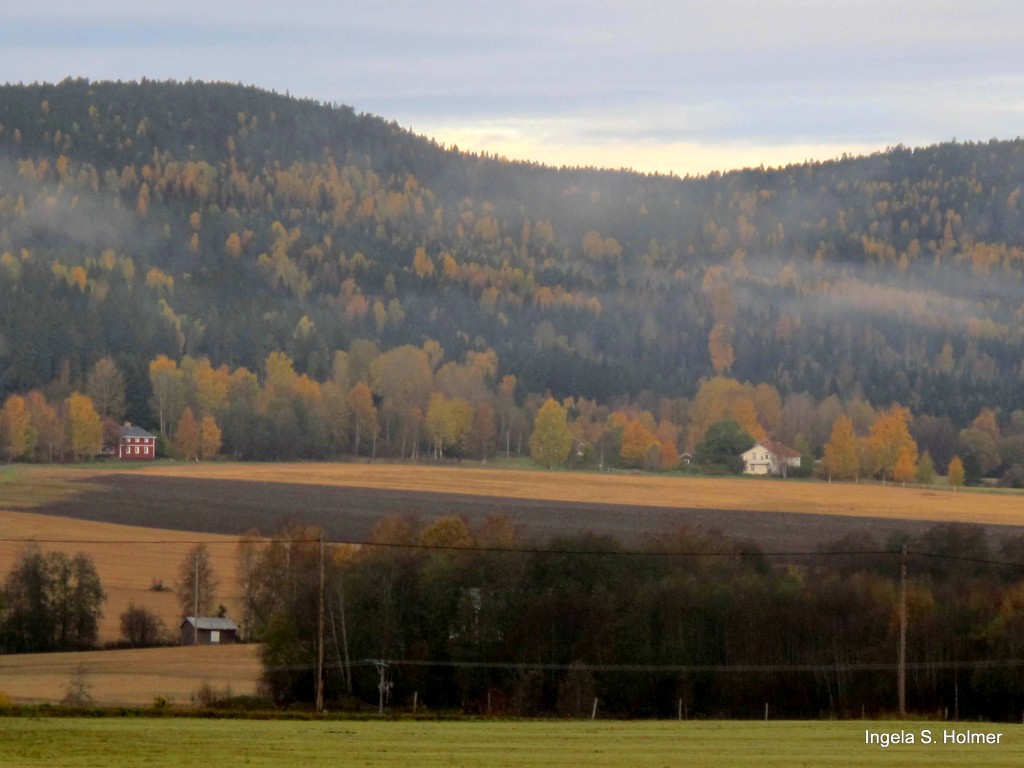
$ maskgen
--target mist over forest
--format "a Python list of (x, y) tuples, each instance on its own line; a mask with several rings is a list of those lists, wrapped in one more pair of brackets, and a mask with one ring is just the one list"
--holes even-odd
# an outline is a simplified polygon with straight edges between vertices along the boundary
[[(173, 425), (194, 394), (182, 393), (177, 411), (156, 405), (151, 364), (161, 356), (190, 372), (197, 361), (228, 376), (244, 369), (265, 392), (274, 353), (291, 377), (348, 389), (365, 380), (376, 407), (386, 411), (389, 392), (370, 376), (373, 360), (408, 345), (428, 357), (432, 381), (424, 385), (423, 413), (432, 390), (478, 405), (483, 393), (512, 400), (492, 442), (512, 445), (516, 407), (532, 415), (546, 397), (604, 407), (652, 414), (652, 431), (665, 420), (679, 429), (661, 441), (693, 449), (692, 409), (702, 387), (717, 377), (774, 390), (780, 407), (757, 415), (764, 432), (820, 452), (833, 417), (861, 403), (880, 410), (898, 402), (917, 419), (941, 423), (945, 444), (987, 411), (994, 415), (997, 441), (1015, 435), (1013, 414), (1024, 409), (1024, 143), (1020, 139), (891, 148), (876, 155), (686, 178), (587, 168), (556, 168), (460, 152), (345, 106), (323, 104), (236, 85), (189, 82), (94, 83), (71, 81), (0, 87), (0, 399), (37, 390), (54, 401), (84, 388), (98, 361), (110, 358), (124, 377), (125, 403), (115, 416), (148, 425)], [(323, 455), (333, 447), (255, 449), (260, 439), (224, 417), (225, 441), (235, 455)], [(401, 412), (381, 427), (396, 454)], [(344, 443), (350, 443), (354, 406), (350, 403)], [(927, 447), (949, 459), (957, 446)], [(987, 471), (1014, 463), (1005, 456)]]

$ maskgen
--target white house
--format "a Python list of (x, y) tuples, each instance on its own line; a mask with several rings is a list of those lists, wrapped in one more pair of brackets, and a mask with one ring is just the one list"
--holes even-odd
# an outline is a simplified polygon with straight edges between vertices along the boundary
[(748, 474), (765, 475), (786, 475), (789, 468), (799, 468), (801, 463), (801, 456), (799, 452), (778, 442), (763, 439), (741, 455), (744, 461), (744, 472)]

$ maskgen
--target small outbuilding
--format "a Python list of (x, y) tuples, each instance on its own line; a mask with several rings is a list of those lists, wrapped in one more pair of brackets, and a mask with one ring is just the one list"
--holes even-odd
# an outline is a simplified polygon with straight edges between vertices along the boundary
[(182, 645), (190, 645), (197, 644), (202, 645), (225, 644), (236, 643), (238, 639), (238, 625), (228, 617), (189, 617), (184, 618), (180, 626), (180, 637)]

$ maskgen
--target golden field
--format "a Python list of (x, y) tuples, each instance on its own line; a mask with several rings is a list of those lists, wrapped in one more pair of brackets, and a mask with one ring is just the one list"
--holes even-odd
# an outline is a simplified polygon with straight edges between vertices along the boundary
[(69, 653), (0, 655), (0, 689), (14, 704), (57, 703), (65, 696), (69, 682), (81, 671), (84, 680), (89, 687), (87, 692), (97, 705), (150, 706), (158, 696), (173, 705), (190, 705), (193, 694), (205, 684), (211, 686), (218, 694), (253, 695), (261, 671), (257, 645), (240, 645), (175, 647)]

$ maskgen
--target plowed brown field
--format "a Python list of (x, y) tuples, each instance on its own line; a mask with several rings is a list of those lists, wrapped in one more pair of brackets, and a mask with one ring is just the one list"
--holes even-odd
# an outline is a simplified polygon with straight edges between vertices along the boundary
[(336, 486), (473, 495), (539, 500), (655, 507), (733, 510), (837, 515), (912, 520), (983, 523), (1001, 525), (1024, 525), (1024, 493), (953, 490), (945, 487), (922, 488), (872, 484), (805, 482), (749, 478), (709, 478), (617, 473), (574, 473), (480, 468), (382, 464), (262, 464), (218, 463), (142, 469), (143, 474)]

